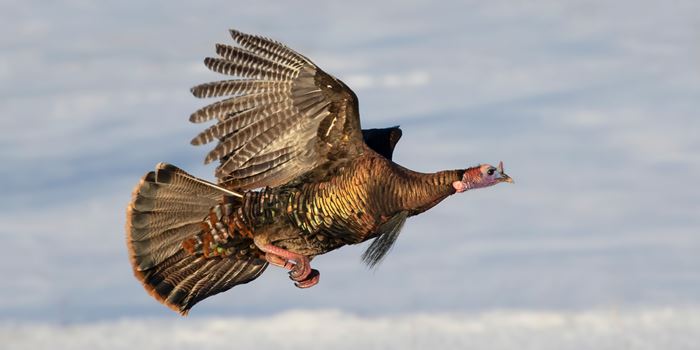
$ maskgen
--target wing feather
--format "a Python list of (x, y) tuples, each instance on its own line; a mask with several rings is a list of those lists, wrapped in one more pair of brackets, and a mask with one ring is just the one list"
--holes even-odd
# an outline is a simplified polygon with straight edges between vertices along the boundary
[(278, 103), (290, 99), (285, 93), (265, 92), (261, 92), (227, 99), (211, 104), (198, 110), (191, 115), (190, 121), (198, 123), (210, 120), (215, 118), (221, 121), (225, 120), (230, 116), (243, 111), (254, 108)]
[(253, 108), (231, 115), (225, 120), (208, 128), (192, 140), (190, 144), (197, 145), (208, 143), (217, 138), (220, 139), (236, 131), (267, 118), (268, 117), (282, 110), (288, 109), (289, 107), (282, 104), (271, 104), (266, 106), (261, 106)]
[(199, 98), (203, 98), (255, 93), (266, 92), (283, 92), (288, 90), (292, 82), (259, 80), (253, 79), (235, 79), (201, 84), (196, 86), (191, 89), (192, 94)]
[(286, 77), (294, 77), (296, 74), (296, 70), (259, 56), (240, 48), (222, 44), (216, 44), (216, 53), (223, 58), (231, 62), (236, 63), (239, 65), (267, 71), (271, 73), (280, 74)]
[(196, 85), (191, 91), (197, 97), (229, 97), (199, 109), (189, 117), (192, 122), (198, 123), (214, 120), (219, 120), (191, 140), (193, 145), (205, 144), (218, 139), (219, 143), (208, 154), (204, 162), (222, 161), (216, 172), (219, 182), (233, 188), (247, 189), (283, 184), (327, 162), (337, 160), (339, 154), (349, 159), (362, 153), (364, 144), (361, 132), (356, 96), (345, 84), (324, 72), (308, 59), (280, 43), (273, 40), (232, 30), (231, 35), (240, 47), (218, 44), (215, 49), (220, 58), (205, 58), (205, 65), (213, 71), (242, 78)]
[(262, 37), (243, 33), (239, 31), (231, 29), (230, 34), (241, 46), (262, 57), (264, 57), (285, 65), (292, 69), (296, 69), (307, 63), (311, 63), (310, 61), (277, 41)]
[(204, 61), (205, 65), (211, 70), (218, 73), (234, 76), (252, 77), (253, 78), (262, 79), (283, 80), (289, 75), (285, 72), (276, 71), (272, 69), (260, 67), (253, 62), (242, 59), (233, 61), (227, 59), (207, 57)]
[[(205, 163), (220, 159), (245, 145), (249, 147), (240, 151), (243, 152), (251, 148), (257, 147), (257, 143), (262, 142), (258, 137), (270, 129), (281, 124), (286, 121), (289, 124), (296, 122), (295, 118), (289, 118), (287, 110), (281, 110), (269, 116), (250, 125), (231, 135), (221, 142), (210, 152), (205, 160)], [(220, 168), (225, 168), (231, 157)], [(239, 155), (238, 152), (234, 156)]]

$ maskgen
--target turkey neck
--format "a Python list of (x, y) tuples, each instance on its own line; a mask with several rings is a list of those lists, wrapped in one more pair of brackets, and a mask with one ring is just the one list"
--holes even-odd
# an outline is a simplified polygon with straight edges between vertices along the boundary
[(411, 216), (419, 214), (431, 208), (456, 191), (452, 185), (453, 182), (461, 180), (465, 170), (451, 170), (441, 171), (434, 173), (421, 173), (410, 170), (396, 164), (392, 164), (393, 171), (391, 171), (387, 183), (384, 184), (392, 195), (388, 197), (395, 203), (384, 208), (390, 211), (396, 210), (400, 211), (407, 210)]

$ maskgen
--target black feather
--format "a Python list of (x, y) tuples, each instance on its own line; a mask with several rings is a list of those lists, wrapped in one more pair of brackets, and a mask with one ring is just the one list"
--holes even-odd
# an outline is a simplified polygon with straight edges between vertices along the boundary
[(379, 129), (363, 129), (362, 132), (365, 143), (373, 150), (391, 161), (393, 155), (393, 151), (402, 134), (401, 129), (397, 126)]
[(375, 267), (385, 256), (390, 250), (398, 237), (403, 226), (408, 216), (408, 211), (402, 211), (392, 217), (378, 229), (379, 235), (372, 243), (362, 255), (362, 260), (371, 268)]

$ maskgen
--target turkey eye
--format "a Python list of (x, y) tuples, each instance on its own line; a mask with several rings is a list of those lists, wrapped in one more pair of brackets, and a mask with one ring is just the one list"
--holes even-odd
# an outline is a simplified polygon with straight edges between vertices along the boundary
[(495, 169), (494, 168), (490, 168), (487, 172), (488, 175), (493, 175), (495, 171)]

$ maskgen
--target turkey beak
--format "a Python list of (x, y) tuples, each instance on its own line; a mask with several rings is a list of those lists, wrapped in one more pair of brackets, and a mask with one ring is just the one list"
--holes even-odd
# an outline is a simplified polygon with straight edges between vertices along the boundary
[(500, 161), (498, 166), (498, 170), (500, 174), (500, 177), (498, 177), (498, 181), (501, 182), (514, 183), (513, 179), (504, 172), (503, 163), (504, 162)]
[(500, 182), (514, 183), (513, 179), (511, 177), (504, 173), (501, 173), (501, 177), (499, 179)]

